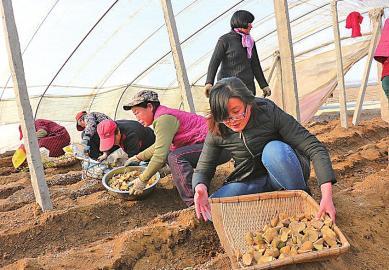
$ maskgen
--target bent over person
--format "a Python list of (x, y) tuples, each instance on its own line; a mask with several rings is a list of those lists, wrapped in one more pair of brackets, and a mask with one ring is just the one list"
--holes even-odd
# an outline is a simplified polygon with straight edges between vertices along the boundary
[[(145, 171), (134, 181), (134, 185), (129, 191), (133, 194), (141, 194), (146, 186), (147, 181), (168, 162), (171, 172), (173, 181), (183, 201), (189, 206), (193, 204), (192, 178), (194, 166), (196, 167), (208, 129), (206, 119), (202, 116), (196, 114), (174, 109), (161, 105), (156, 92), (145, 90), (137, 93), (127, 105), (123, 106), (123, 110), (131, 110), (140, 123), (146, 126), (152, 125), (154, 129), (156, 137), (156, 141), (151, 147), (132, 157), (127, 161), (127, 165), (151, 159)], [(229, 161), (229, 155), (224, 152), (214, 161), (219, 164)]]
[[(38, 143), (39, 147), (43, 147), (49, 150), (49, 157), (58, 157), (66, 153), (62, 149), (70, 144), (70, 138), (69, 134), (66, 129), (66, 128), (52, 121), (44, 119), (36, 119), (34, 122), (35, 125), (36, 135), (38, 139)], [(22, 130), (19, 124), (20, 141), (23, 137)]]
[(209, 99), (211, 111), (210, 122), (210, 131), (207, 136), (203, 150), (193, 176), (193, 187), (195, 194), (194, 198), (197, 216), (207, 220), (210, 213), (210, 207), (208, 201), (209, 187), (217, 165), (215, 161), (223, 149), (229, 150), (235, 163), (235, 170), (227, 178), (224, 185), (214, 193), (211, 197), (226, 197), (280, 190), (308, 190), (307, 182), (310, 172), (310, 162), (312, 160), (322, 195), (318, 217), (327, 212), (333, 221), (335, 221), (335, 209), (332, 199), (332, 186), (336, 181), (328, 151), (322, 143), (291, 116), (279, 108), (270, 99), (256, 98), (240, 79), (234, 77), (220, 80), (211, 90)]
[(86, 111), (82, 111), (76, 114), (76, 127), (78, 131), (82, 131), (81, 137), (82, 141), (81, 142), (84, 147), (84, 153), (89, 155), (92, 159), (96, 159), (103, 154), (99, 150), (100, 140), (96, 130), (98, 124), (104, 120), (111, 119), (106, 115), (99, 112), (93, 112), (87, 113)]
[[(111, 153), (119, 147), (130, 157), (137, 154), (142, 151), (154, 144), (155, 140), (155, 136), (153, 130), (150, 128), (142, 126), (139, 122), (132, 120), (119, 120), (115, 121), (108, 119), (99, 123), (97, 127), (97, 132), (100, 139), (100, 151), (106, 153)], [(100, 157), (99, 160), (104, 160), (107, 156), (103, 157), (105, 158)]]

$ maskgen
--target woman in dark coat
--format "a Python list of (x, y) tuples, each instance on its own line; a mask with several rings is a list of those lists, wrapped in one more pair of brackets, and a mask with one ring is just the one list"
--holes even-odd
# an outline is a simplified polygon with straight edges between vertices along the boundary
[(208, 67), (208, 70), (205, 89), (205, 93), (208, 98), (209, 92), (213, 85), (216, 73), (219, 66), (221, 63), (221, 67), (217, 77), (217, 80), (228, 77), (236, 77), (242, 80), (255, 97), (256, 93), (254, 78), (256, 79), (263, 92), (264, 97), (271, 95), (271, 91), (265, 78), (260, 63), (255, 43), (250, 33), (254, 19), (254, 14), (244, 10), (239, 10), (234, 13), (230, 22), (231, 28), (230, 32), (220, 37), (217, 43)]
[(257, 193), (280, 190), (308, 190), (307, 182), (310, 172), (310, 161), (312, 161), (322, 196), (318, 216), (327, 213), (335, 221), (335, 209), (332, 199), (332, 184), (336, 182), (328, 151), (322, 143), (291, 116), (283, 111), (270, 100), (261, 98), (256, 98), (238, 78), (223, 78), (211, 90), (209, 100), (211, 112), (209, 119), (209, 131), (192, 179), (192, 185), (196, 212), (198, 217), (202, 216), (206, 221), (210, 215), (208, 199), (209, 187), (217, 165), (216, 161), (222, 150), (228, 150), (233, 158), (235, 170), (227, 177), (223, 186), (214, 193), (212, 197), (226, 197)]

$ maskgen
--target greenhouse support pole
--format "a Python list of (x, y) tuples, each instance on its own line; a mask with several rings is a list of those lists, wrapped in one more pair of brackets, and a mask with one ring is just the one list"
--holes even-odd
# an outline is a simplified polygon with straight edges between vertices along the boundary
[(185, 96), (189, 106), (190, 111), (194, 113), (195, 111), (194, 103), (188, 78), (185, 66), (184, 60), (180, 43), (177, 29), (173, 11), (171, 1), (169, 0), (161, 0), (161, 3), (164, 15), (165, 22), (167, 29), (171, 48), (177, 76), (178, 84), (181, 91), (181, 95), (183, 103), (185, 104), (184, 98)]
[(41, 207), (43, 211), (52, 209), (52, 204), (47, 184), (44, 178), (44, 172), (38, 145), (38, 141), (35, 132), (35, 127), (25, 79), (24, 70), (19, 41), (18, 34), (13, 13), (13, 9), (11, 0), (1, 0), (1, 13), (3, 22), (6, 45), (9, 57), (9, 63), (12, 76), (17, 107), (21, 126), (24, 137), (25, 146), (27, 153), (27, 159), (30, 171), (32, 185), (36, 201)]
[(280, 54), (281, 67), (282, 77), (282, 85), (283, 95), (285, 98), (285, 111), (295, 117), (297, 121), (300, 121), (300, 113), (299, 106), (297, 85), (295, 67), (294, 57), (291, 32), (289, 20), (289, 16), (287, 0), (274, 0), (274, 7), (277, 27), (278, 39)]
[(336, 54), (337, 70), (337, 74), (338, 86), (340, 90), (339, 93), (340, 115), (340, 123), (343, 128), (348, 128), (347, 117), (347, 109), (345, 85), (344, 79), (343, 64), (342, 57), (341, 44), (339, 30), (338, 14), (337, 5), (337, 0), (333, 0), (331, 4), (333, 23), (333, 29), (335, 45)]
[(270, 81), (272, 78), (274, 71), (276, 68), (279, 61), (279, 52), (277, 55), (278, 50), (276, 53), (275, 51), (273, 62), (267, 78), (267, 82), (271, 82)]
[(372, 63), (373, 57), (377, 43), (379, 34), (381, 29), (381, 18), (383, 9), (375, 9), (369, 12), (372, 23), (373, 29), (368, 52), (367, 60), (364, 71), (363, 78), (358, 94), (357, 100), (352, 122), (354, 125), (358, 125), (360, 121), (360, 117), (361, 115), (363, 102), (365, 94), (371, 67)]
[(274, 80), (274, 85), (272, 85), (273, 91), (271, 98), (277, 105), (278, 106), (284, 110), (285, 110), (284, 104), (284, 100), (282, 86), (282, 76), (280, 58), (279, 51), (277, 50), (273, 52), (273, 64), (271, 68), (270, 72), (267, 78), (267, 82), (270, 84), (273, 77), (273, 76), (277, 77)]
[(279, 98), (277, 99), (279, 100), (274, 100), (277, 101), (277, 105), (283, 109), (285, 112), (286, 110), (285, 103), (285, 99), (283, 87), (282, 69), (281, 65), (281, 61), (278, 55), (277, 65), (276, 70), (277, 68), (277, 82), (279, 85), (279, 95), (274, 96)]

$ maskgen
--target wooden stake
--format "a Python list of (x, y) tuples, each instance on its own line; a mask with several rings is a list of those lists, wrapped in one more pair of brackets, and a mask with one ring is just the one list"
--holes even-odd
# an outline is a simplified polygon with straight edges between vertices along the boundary
[(354, 125), (358, 125), (360, 121), (360, 119), (362, 108), (364, 98), (368, 81), (371, 66), (375, 49), (377, 44), (379, 34), (380, 30), (381, 19), (377, 20), (378, 21), (373, 20), (373, 28), (372, 35), (369, 48), (367, 59), (363, 76), (363, 80), (360, 88), (358, 94), (357, 101), (354, 113), (352, 122)]
[(275, 69), (279, 60), (279, 52), (278, 54), (274, 56), (273, 62), (268, 76), (267, 81), (267, 82), (271, 82), (269, 81), (271, 80)]
[(277, 81), (280, 86), (280, 91), (278, 96), (277, 94), (278, 99), (277, 101), (277, 105), (285, 111), (286, 111), (285, 100), (283, 85), (282, 70), (280, 58), (278, 56), (278, 61), (276, 62), (277, 76)]
[(333, 0), (331, 4), (332, 12), (334, 37), (336, 53), (337, 71), (338, 86), (340, 89), (339, 93), (340, 113), (340, 118), (341, 126), (348, 129), (347, 116), (347, 111), (346, 96), (344, 79), (343, 66), (341, 46), (339, 30), (338, 17), (337, 4), (337, 0)]
[(194, 103), (188, 78), (181, 48), (178, 34), (176, 24), (172, 7), (170, 0), (161, 0), (161, 3), (164, 15), (165, 22), (168, 32), (173, 58), (175, 65), (176, 73), (179, 86), (181, 90), (181, 96), (184, 103), (185, 96), (188, 103), (191, 112), (195, 112)]
[(25, 79), (23, 63), (20, 49), (20, 45), (17, 30), (13, 13), (13, 9), (11, 0), (1, 0), (1, 11), (3, 22), (5, 38), (9, 59), (9, 63), (12, 76), (17, 107), (22, 130), (24, 137), (25, 146), (27, 153), (27, 159), (30, 171), (32, 185), (34, 192), (36, 201), (41, 207), (43, 211), (53, 209), (47, 184), (44, 178), (44, 172), (38, 145), (38, 141), (35, 132), (35, 127)]
[(274, 0), (274, 7), (277, 26), (278, 39), (279, 45), (281, 66), (282, 78), (282, 85), (283, 95), (285, 98), (285, 111), (292, 115), (300, 122), (300, 114), (298, 96), (296, 77), (294, 57), (291, 32), (290, 27), (288, 9), (288, 5), (286, 0)]

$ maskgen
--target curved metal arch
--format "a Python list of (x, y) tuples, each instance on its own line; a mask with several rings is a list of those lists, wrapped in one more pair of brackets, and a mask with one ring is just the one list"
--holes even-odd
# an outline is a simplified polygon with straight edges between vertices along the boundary
[[(162, 56), (145, 69), (140, 73), (128, 84), (127, 85), (121, 94), (117, 102), (116, 108), (115, 110), (114, 119), (116, 119), (117, 113), (119, 106), (120, 102), (128, 88), (145, 73), (151, 69), (153, 67), (160, 61), (165, 58), (165, 57), (171, 53), (171, 50), (170, 50)], [(202, 27), (197, 30), (180, 43), (181, 45), (190, 39), (195, 35), (210, 25), (221, 17), (226, 13), (240, 4), (246, 0), (241, 0), (214, 18), (209, 22)]]
[[(99, 84), (98, 88), (102, 87), (106, 82), (122, 64), (136, 51), (147, 41), (152, 37), (160, 30), (163, 28), (164, 24), (163, 24), (159, 27), (143, 40), (142, 41), (139, 46), (138, 46), (129, 52), (126, 57), (125, 57), (104, 77), (103, 81)], [(194, 0), (189, 4), (179, 11), (176, 15), (178, 15), (183, 12), (187, 9), (191, 7), (192, 5), (198, 1), (199, 0)], [(89, 112), (90, 111), (96, 96), (99, 93), (96, 93), (93, 97), (88, 107)]]
[[(102, 82), (99, 86), (103, 86), (106, 82), (121, 65), (136, 51), (140, 48), (141, 48), (143, 44), (156, 34), (159, 30), (163, 29), (163, 28), (165, 24), (163, 24), (159, 27), (149, 35), (143, 40), (139, 43), (141, 44), (135, 48), (128, 53), (127, 56), (122, 59), (104, 78)], [(179, 15), (180, 14), (189, 8), (199, 0), (195, 0), (193, 1), (178, 12), (175, 16)]]
[[(44, 24), (46, 20), (51, 13), (54, 8), (55, 8), (59, 1), (60, 0), (57, 0), (54, 4), (50, 9), (36, 29), (31, 37), (23, 51), (21, 52), (22, 56), (28, 48), (32, 41), (35, 37), (38, 32), (43, 24)], [(3, 96), (5, 91), (7, 88), (9, 82), (12, 77), (11, 75), (10, 75), (7, 80), (2, 90), (2, 92), (0, 96), (0, 100), (1, 100)]]
[(36, 119), (37, 114), (42, 100), (48, 90), (54, 81), (65, 66), (78, 49), (90, 34), (113, 7), (117, 4), (119, 0), (115, 0), (113, 3), (104, 13), (92, 27), (82, 39), (68, 57), (59, 69), (50, 82), (40, 97), (40, 98), (37, 105), (34, 116), (34, 119)]

